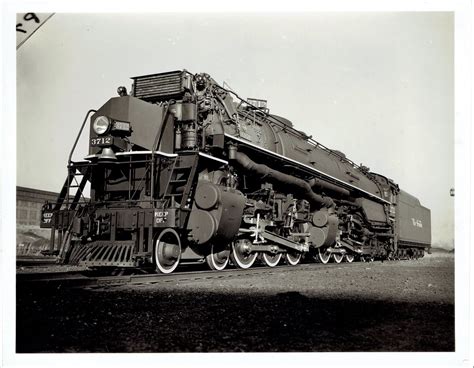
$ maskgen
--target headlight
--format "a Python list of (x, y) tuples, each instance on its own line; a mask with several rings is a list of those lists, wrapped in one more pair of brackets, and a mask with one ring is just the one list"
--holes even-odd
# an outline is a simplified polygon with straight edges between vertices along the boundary
[(94, 120), (93, 125), (93, 129), (96, 134), (101, 135), (105, 133), (109, 130), (111, 123), (111, 121), (105, 116), (99, 116)]

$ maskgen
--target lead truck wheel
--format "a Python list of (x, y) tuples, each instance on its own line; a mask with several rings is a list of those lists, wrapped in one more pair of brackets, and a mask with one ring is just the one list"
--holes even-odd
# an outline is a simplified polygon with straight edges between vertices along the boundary
[(155, 243), (155, 263), (157, 271), (161, 273), (167, 274), (173, 272), (177, 267), (179, 263), (181, 256), (181, 245), (180, 238), (178, 234), (175, 230), (171, 229), (166, 229), (159, 234)]

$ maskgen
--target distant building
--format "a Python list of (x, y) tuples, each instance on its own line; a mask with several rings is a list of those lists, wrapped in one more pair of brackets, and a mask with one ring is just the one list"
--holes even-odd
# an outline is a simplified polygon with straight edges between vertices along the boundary
[(52, 202), (56, 202), (58, 197), (58, 193), (35, 189), (17, 186), (16, 209), (16, 217), (17, 225), (22, 225), (37, 226), (39, 227), (41, 215), (41, 208), (46, 201)]

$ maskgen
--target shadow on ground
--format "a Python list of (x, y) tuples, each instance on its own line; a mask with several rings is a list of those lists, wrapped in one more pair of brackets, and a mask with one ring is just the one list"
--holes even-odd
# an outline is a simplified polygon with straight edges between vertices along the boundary
[(88, 290), (74, 290), (26, 289), (22, 287), (17, 290), (17, 352), (202, 352), (241, 351), (250, 352), (273, 351), (318, 351), (322, 352), (377, 351), (454, 351), (454, 305), (442, 303), (420, 303), (392, 302), (362, 299), (307, 297), (296, 292), (291, 292), (269, 295), (258, 295), (248, 292), (229, 294), (199, 291), (191, 292), (149, 289), (119, 290), (103, 292)]

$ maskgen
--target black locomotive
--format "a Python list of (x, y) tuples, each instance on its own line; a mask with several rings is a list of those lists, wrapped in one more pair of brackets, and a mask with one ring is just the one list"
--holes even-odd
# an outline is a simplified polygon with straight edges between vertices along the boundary
[[(283, 257), (290, 266), (299, 263), (303, 255), (321, 262), (407, 258), (423, 256), (431, 243), (430, 213), (416, 198), (403, 191), (391, 180), (351, 161), (341, 152), (329, 149), (295, 128), (289, 120), (269, 113), (264, 100), (243, 100), (233, 92), (220, 86), (207, 74), (192, 74), (184, 70), (134, 77), (131, 94), (123, 86), (118, 89), (119, 96), (112, 98), (96, 111), (88, 112), (69, 157), (67, 178), (56, 203), (44, 205), (42, 227), (52, 227), (50, 251), (57, 254), (63, 262), (91, 266), (138, 267), (154, 265), (159, 272), (170, 273), (182, 262), (206, 262), (211, 269), (222, 270), (231, 262), (237, 267), (248, 268), (258, 259), (270, 267), (277, 265)], [(72, 161), (73, 150), (90, 117), (90, 147), (84, 161)], [(83, 190), (90, 182), (90, 199), (83, 197)]]

